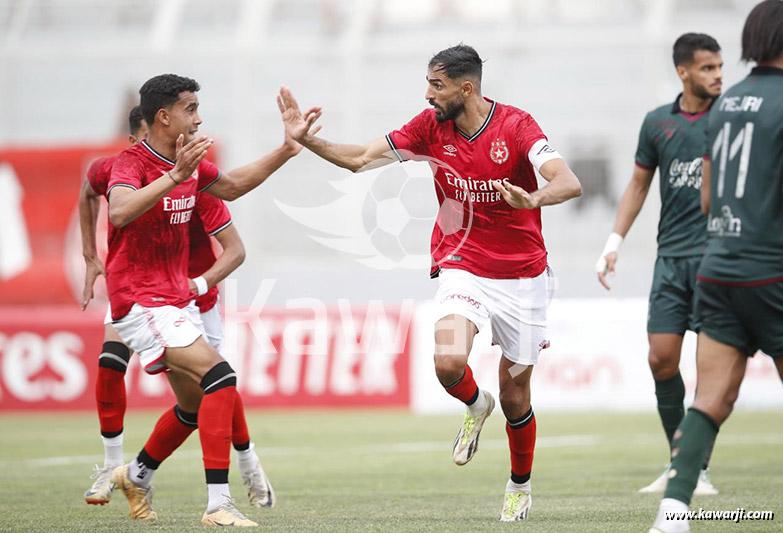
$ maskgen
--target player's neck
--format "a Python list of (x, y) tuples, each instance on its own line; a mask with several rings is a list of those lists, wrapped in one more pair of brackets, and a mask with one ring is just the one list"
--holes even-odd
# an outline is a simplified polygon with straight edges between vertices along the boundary
[(492, 108), (492, 104), (480, 96), (466, 103), (465, 111), (460, 116), (455, 119), (455, 124), (460, 131), (470, 136), (474, 135), (484, 124)]
[(762, 67), (770, 67), (774, 68), (783, 69), (783, 53), (779, 57), (773, 60), (761, 62), (758, 63), (757, 66)]
[(695, 114), (703, 112), (709, 109), (713, 99), (709, 98), (704, 99), (696, 96), (686, 89), (683, 92), (680, 102), (680, 108), (687, 113)]
[(146, 143), (156, 152), (166, 158), (172, 161), (176, 161), (176, 142), (163, 135), (150, 131), (146, 139)]

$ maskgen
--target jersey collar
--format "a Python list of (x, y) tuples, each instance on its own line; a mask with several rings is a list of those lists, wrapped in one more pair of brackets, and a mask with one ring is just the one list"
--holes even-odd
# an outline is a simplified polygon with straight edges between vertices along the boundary
[(485, 131), (493, 116), (496, 108), (497, 103), (486, 98), (484, 99), (492, 103), (492, 106), (488, 115), (480, 129), (473, 136), (469, 136), (461, 130), (455, 125), (455, 128), (460, 135), (465, 138), (468, 142), (472, 142), (476, 139)]
[(156, 151), (149, 145), (145, 138), (141, 143), (144, 148), (155, 157), (173, 166), (177, 164), (171, 160), (160, 154)]
[(783, 70), (775, 67), (765, 66), (755, 66), (751, 71), (749, 75), (751, 76), (766, 75), (772, 75), (783, 76)]
[(701, 115), (709, 111), (714, 103), (716, 99), (712, 99), (709, 107), (706, 111), (695, 113), (690, 113), (682, 109), (680, 103), (683, 94), (682, 92), (677, 95), (672, 105), (671, 113), (674, 114), (682, 113), (686, 115)]

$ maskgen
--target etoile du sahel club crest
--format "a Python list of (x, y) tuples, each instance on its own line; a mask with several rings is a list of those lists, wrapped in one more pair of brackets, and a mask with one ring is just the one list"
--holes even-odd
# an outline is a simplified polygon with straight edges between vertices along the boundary
[(497, 139), (491, 143), (490, 156), (492, 161), (498, 164), (502, 164), (507, 160), (509, 155), (509, 151), (506, 145), (506, 142), (499, 139)]

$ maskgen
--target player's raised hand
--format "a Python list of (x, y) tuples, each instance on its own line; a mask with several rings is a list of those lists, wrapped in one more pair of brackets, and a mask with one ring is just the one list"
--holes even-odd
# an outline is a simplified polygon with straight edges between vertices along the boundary
[(617, 251), (607, 253), (606, 255), (600, 257), (596, 264), (596, 268), (599, 281), (607, 290), (612, 290), (606, 278), (607, 273), (613, 277), (615, 273), (615, 267), (617, 259)]
[(495, 189), (500, 192), (504, 200), (511, 206), (517, 209), (534, 209), (539, 207), (538, 202), (533, 196), (522, 188), (501, 180), (496, 180), (491, 182)]
[(310, 135), (314, 135), (320, 128), (310, 131), (315, 122), (321, 115), (321, 107), (313, 107), (304, 114), (300, 110), (297, 102), (290, 90), (285, 87), (281, 87), (277, 100), (278, 105), (287, 135), (300, 144)]
[(90, 300), (94, 299), (94, 284), (98, 277), (105, 274), (104, 268), (100, 260), (96, 258), (89, 259), (85, 258), (86, 265), (85, 278), (82, 296), (81, 310), (85, 310), (89, 304)]
[(178, 183), (186, 180), (191, 176), (213, 143), (213, 139), (203, 136), (194, 139), (187, 144), (183, 146), (184, 140), (184, 136), (180, 134), (176, 142), (176, 156), (175, 167), (171, 171), (172, 179)]

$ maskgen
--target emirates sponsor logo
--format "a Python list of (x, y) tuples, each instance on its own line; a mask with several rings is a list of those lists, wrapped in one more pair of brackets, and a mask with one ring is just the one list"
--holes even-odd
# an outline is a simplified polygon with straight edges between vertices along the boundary
[(190, 197), (182, 196), (178, 198), (164, 197), (163, 200), (163, 208), (164, 212), (171, 212), (170, 220), (170, 224), (177, 224), (188, 223), (192, 217), (193, 208), (195, 207), (196, 199), (195, 195), (188, 196)]

